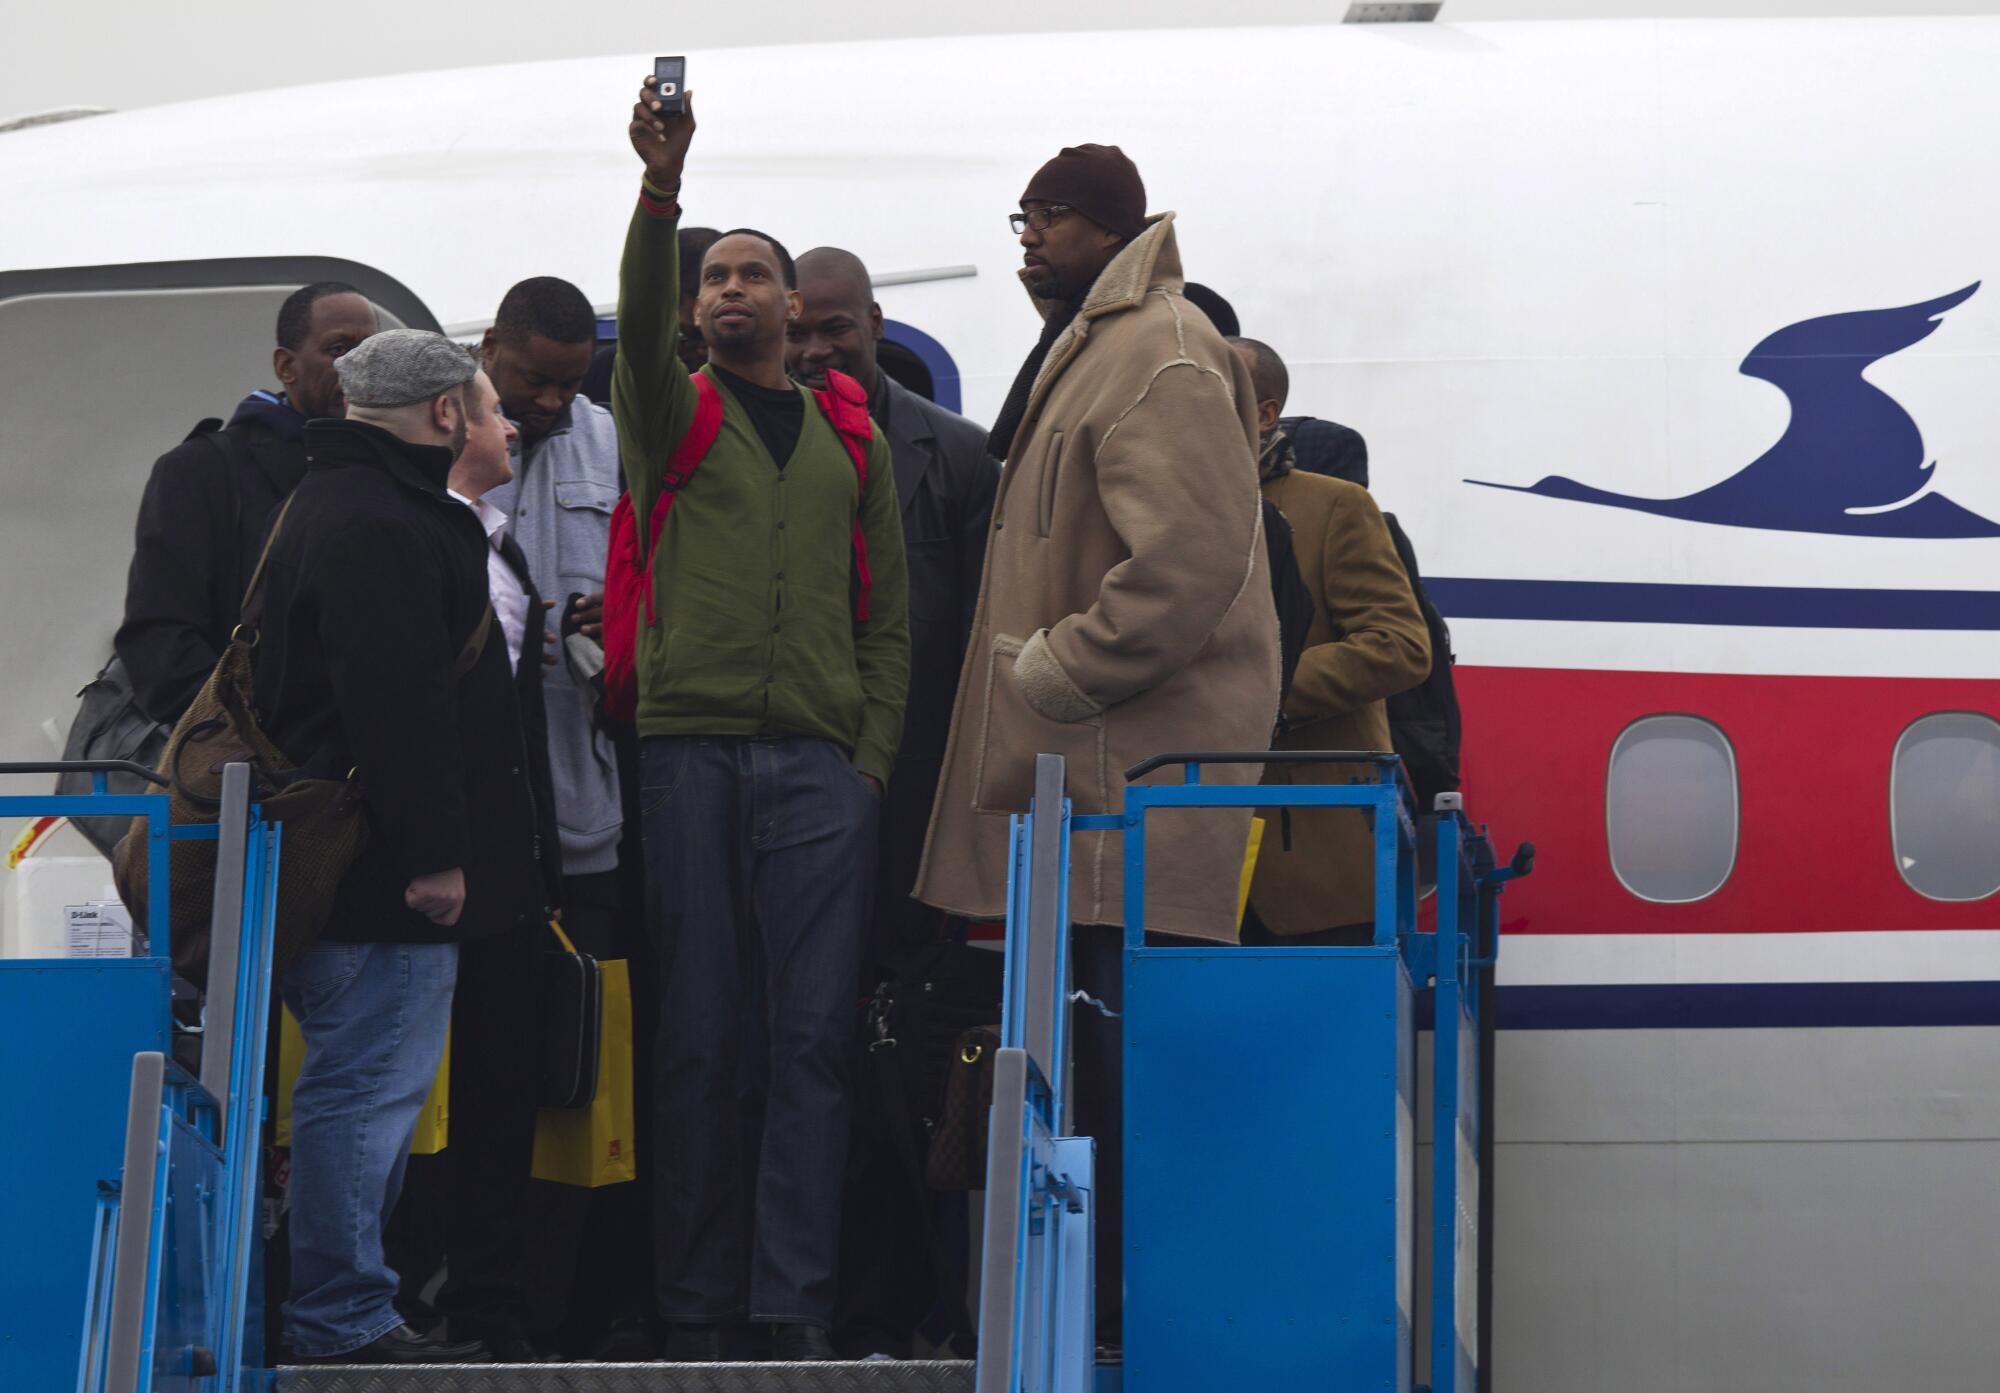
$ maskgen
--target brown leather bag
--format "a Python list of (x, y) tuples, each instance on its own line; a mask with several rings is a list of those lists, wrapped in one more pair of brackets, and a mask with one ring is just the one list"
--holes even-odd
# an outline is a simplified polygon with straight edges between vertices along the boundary
[[(264, 820), (283, 824), (273, 971), (279, 975), (324, 929), (340, 882), (366, 845), (367, 831), (362, 788), (352, 770), (346, 779), (306, 778), (262, 730), (253, 702), (253, 661), (262, 615), (262, 584), (268, 557), (291, 505), (289, 498), (275, 520), (242, 602), (242, 620), (199, 694), (174, 727), (158, 769), (167, 781), (172, 823), (210, 823), (219, 817), (222, 771), (227, 763), (246, 762), (252, 770), (252, 801), (261, 805)], [(205, 984), (216, 855), (214, 841), (177, 841), (171, 849), (169, 930), (175, 973), (198, 985)], [(147, 855), (146, 823), (137, 820), (113, 854), (114, 878), (136, 924), (146, 919)], [(454, 677), (467, 673), (481, 654), (494, 616), (489, 604), (459, 655)]]
[(943, 1113), (928, 1156), (925, 1176), (929, 1187), (939, 1190), (979, 1190), (985, 1187), (989, 1126), (994, 1084), (994, 1055), (1001, 1042), (999, 1025), (973, 1028), (962, 1033), (950, 1065)]

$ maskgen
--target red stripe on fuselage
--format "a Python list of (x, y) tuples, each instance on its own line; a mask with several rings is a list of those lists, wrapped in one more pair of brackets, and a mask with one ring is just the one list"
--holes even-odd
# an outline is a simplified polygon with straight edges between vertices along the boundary
[[(1490, 827), (1503, 860), (1520, 840), (1538, 845), (1536, 874), (1506, 891), (1503, 918), (1507, 931), (1550, 933), (1684, 933), (1873, 930), (2000, 929), (2000, 895), (1968, 904), (1929, 900), (1906, 885), (1896, 869), (1890, 831), (1890, 770), (1897, 739), (1913, 721), (1936, 712), (1973, 711), (2000, 716), (2000, 681), (1779, 676), (1503, 668), (1461, 665), (1454, 671), (1464, 716), (1463, 770), (1469, 814)], [(1611, 869), (1606, 828), (1606, 775), (1613, 742), (1632, 721), (1655, 714), (1693, 714), (1719, 725), (1734, 746), (1740, 790), (1738, 859), (1728, 881), (1708, 899), (1686, 904), (1648, 903), (1626, 889)]]

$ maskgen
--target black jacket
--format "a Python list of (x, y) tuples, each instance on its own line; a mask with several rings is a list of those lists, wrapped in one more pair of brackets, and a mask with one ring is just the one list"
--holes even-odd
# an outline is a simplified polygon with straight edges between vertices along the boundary
[(877, 891), (877, 957), (890, 958), (898, 947), (935, 941), (940, 914), (911, 898), (941, 771), (964, 653), (978, 597), (1000, 465), (987, 454), (985, 429), (923, 398), (882, 373), (870, 409), (889, 443), (901, 514), (908, 570), (910, 673), (902, 739), (881, 815)]
[(980, 587), (988, 533), (999, 477), (999, 464), (986, 453), (986, 430), (930, 401), (881, 374), (871, 409), (890, 445), (907, 555), (911, 667), (898, 764), (941, 761), (947, 741), (958, 680)]
[[(412, 445), (370, 424), (319, 419), (305, 432), (310, 465), (271, 549), (254, 679), (259, 715), (277, 746), (313, 772), (335, 777), (357, 769), (370, 821), (370, 843), (337, 892), (326, 937), (337, 941), (444, 942), (471, 939), (539, 922), (549, 903), (546, 861), (558, 852), (544, 837), (520, 695), (497, 620), (470, 671), (455, 679), (454, 668), (487, 607), (486, 538), (472, 512), (445, 492), (451, 456), (442, 448)], [(463, 867), (468, 897), (456, 926), (437, 926), (404, 906), (404, 890), (414, 876)]]
[(156, 722), (172, 725), (201, 688), (237, 623), (243, 592), (263, 543), (270, 515), (306, 474), (305, 418), (283, 401), (263, 392), (245, 399), (223, 431), (199, 430), (156, 461), (141, 500), (123, 618), (114, 640), (142, 710)]

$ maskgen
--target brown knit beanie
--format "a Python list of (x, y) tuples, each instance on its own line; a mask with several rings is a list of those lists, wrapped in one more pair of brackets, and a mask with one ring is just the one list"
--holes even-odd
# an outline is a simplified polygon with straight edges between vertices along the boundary
[(1108, 230), (1130, 240), (1145, 227), (1145, 188), (1133, 162), (1116, 145), (1086, 144), (1064, 148), (1032, 177), (1021, 201), (1038, 200), (1067, 205)]

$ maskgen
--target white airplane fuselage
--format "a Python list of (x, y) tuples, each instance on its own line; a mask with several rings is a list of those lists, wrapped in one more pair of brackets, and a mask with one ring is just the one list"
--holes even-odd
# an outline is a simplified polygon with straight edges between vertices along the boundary
[[(1539, 870), (1504, 900), (1494, 1370), (1507, 1393), (1984, 1386), (2000, 1359), (1990, 1302), (2000, 1235), (2000, 649), (2000, 286), (2000, 201), (1977, 156), (1995, 118), (2000, 19), (1336, 26), (925, 40), (690, 54), (701, 124), (683, 191), (688, 221), (853, 249), (876, 271), (891, 332), (955, 375), (963, 411), (989, 421), (1037, 331), (1005, 220), (1033, 169), (1064, 143), (1116, 142), (1138, 162), (1155, 209), (1174, 209), (1187, 275), (1218, 290), (1291, 369), (1290, 411), (1342, 420), (1368, 438), (1372, 490), (1410, 533), (1457, 648), (1468, 809), (1504, 843), (1537, 842)], [(0, 699), (0, 749), (41, 758), (116, 626), (137, 496), (152, 458), (267, 379), (271, 290), (296, 258), (337, 258), (391, 278), (447, 330), (481, 327), (515, 280), (558, 274), (609, 306), (638, 175), (623, 129), (645, 56), (391, 77), (162, 107), (0, 135), (0, 571), (15, 598)]]

